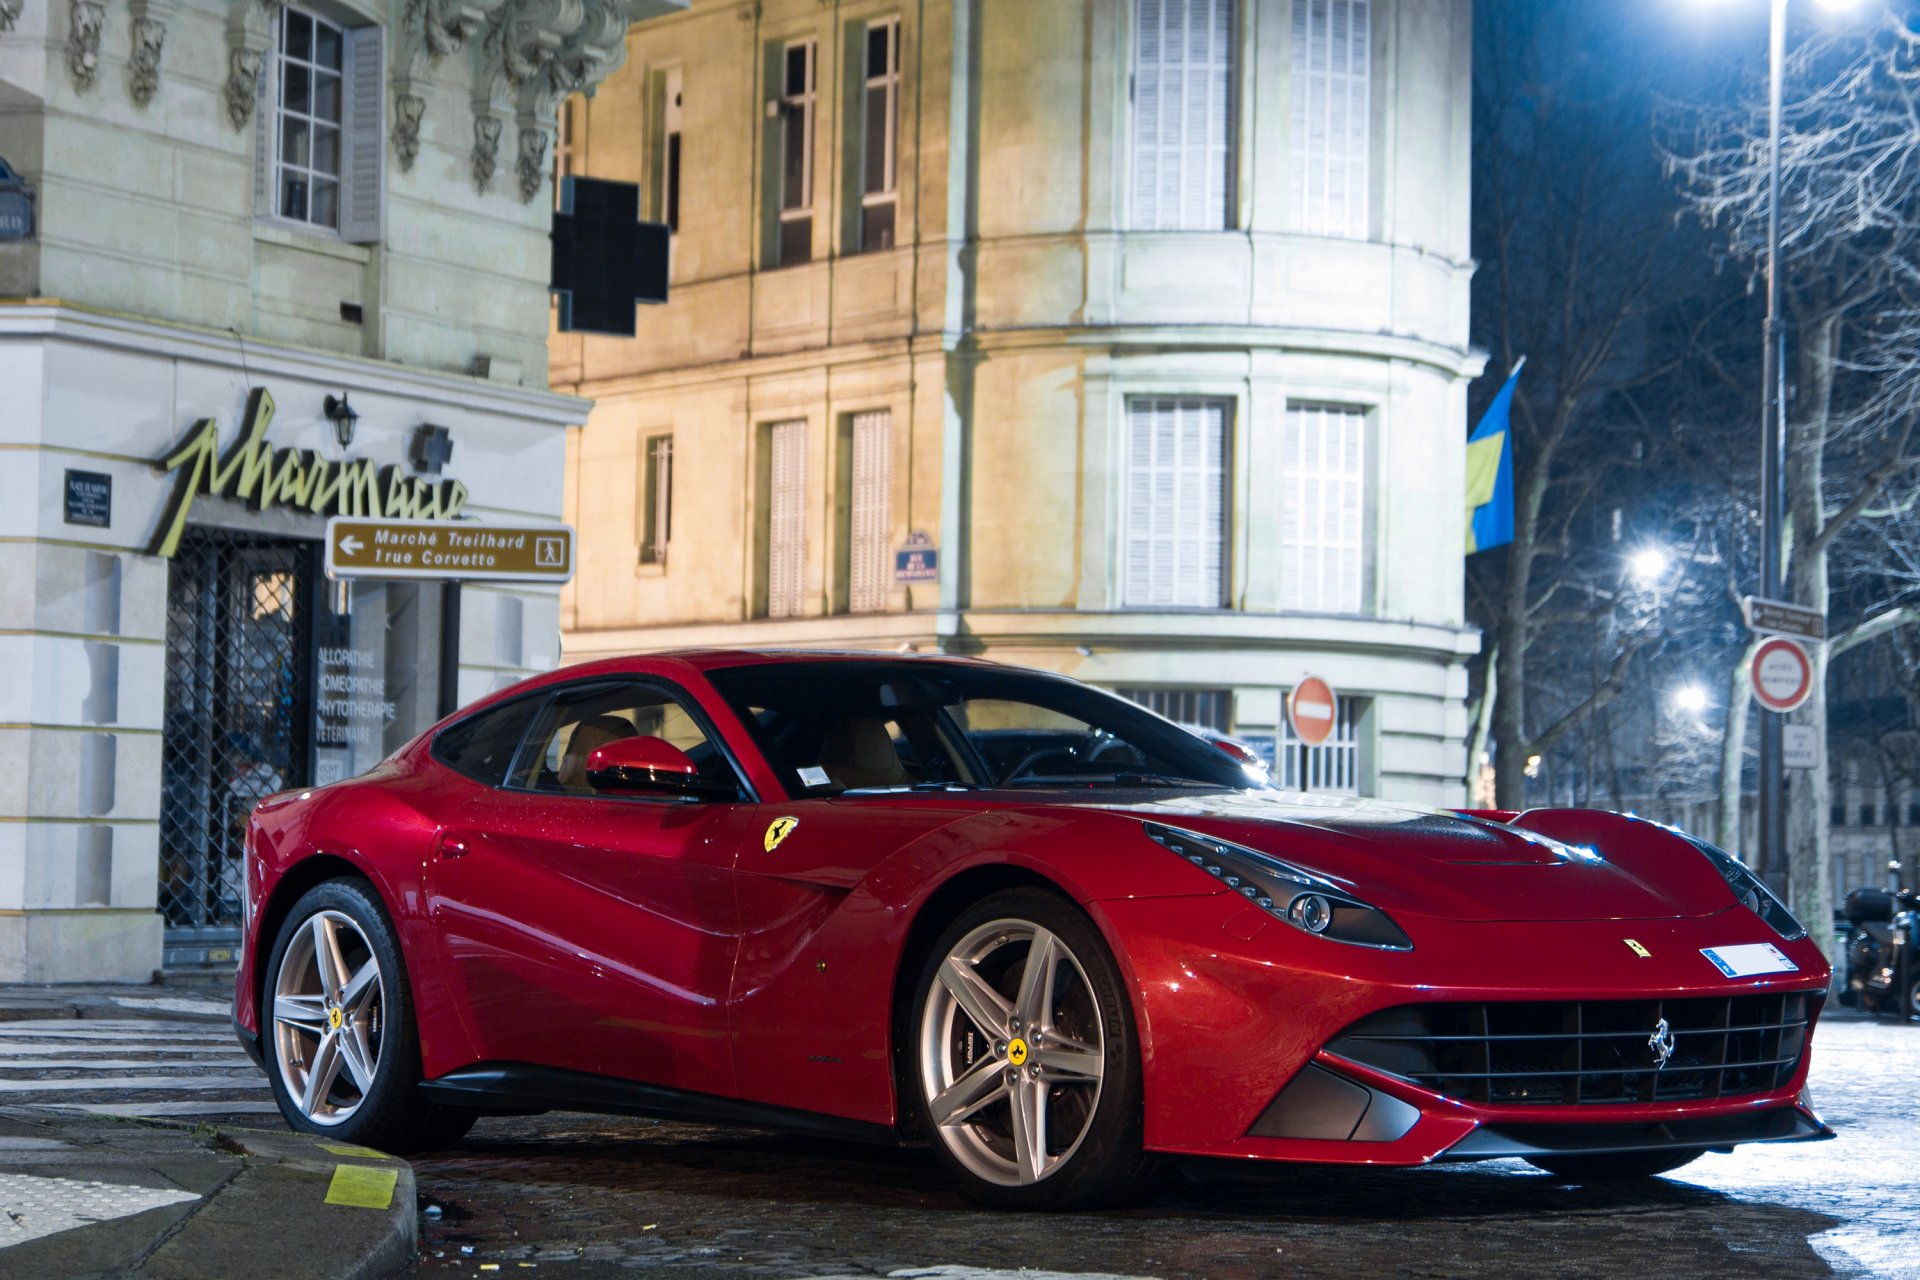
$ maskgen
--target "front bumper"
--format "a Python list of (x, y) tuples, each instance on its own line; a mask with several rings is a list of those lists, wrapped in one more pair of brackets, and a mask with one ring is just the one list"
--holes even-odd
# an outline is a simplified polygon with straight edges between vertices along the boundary
[[(1133, 984), (1146, 1097), (1145, 1143), (1166, 1153), (1328, 1163), (1403, 1165), (1523, 1154), (1723, 1147), (1742, 1142), (1804, 1140), (1831, 1135), (1803, 1097), (1809, 1057), (1804, 1053), (1791, 1077), (1770, 1091), (1702, 1100), (1562, 1104), (1470, 1102), (1441, 1094), (1326, 1051), (1342, 1030), (1370, 1014), (1399, 1005), (1465, 1001), (1595, 1001), (1825, 991), (1830, 971), (1811, 942), (1784, 943), (1744, 907), (1697, 919), (1558, 922), (1464, 922), (1396, 917), (1416, 943), (1413, 952), (1376, 951), (1310, 937), (1231, 897), (1111, 901), (1093, 904)], [(1798, 968), (1792, 972), (1729, 981), (1699, 951), (1753, 942), (1775, 944)], [(1286, 1125), (1269, 1115), (1296, 1088), (1304, 1091)]]

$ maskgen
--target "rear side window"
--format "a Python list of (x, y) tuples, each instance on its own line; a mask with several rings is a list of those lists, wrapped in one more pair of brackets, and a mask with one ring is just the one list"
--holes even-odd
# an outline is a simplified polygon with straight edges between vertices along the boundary
[(540, 696), (519, 699), (478, 713), (442, 731), (434, 740), (430, 751), (436, 760), (466, 777), (489, 786), (503, 786), (517, 749), (532, 719), (544, 701)]

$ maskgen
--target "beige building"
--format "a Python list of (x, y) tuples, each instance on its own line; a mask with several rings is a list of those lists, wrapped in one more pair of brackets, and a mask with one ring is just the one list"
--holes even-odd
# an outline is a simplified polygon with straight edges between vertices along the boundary
[[(625, 67), (565, 113), (563, 168), (641, 184), (645, 213), (674, 226), (671, 303), (644, 311), (635, 340), (557, 335), (551, 344), (552, 383), (596, 401), (585, 429), (570, 433), (565, 511), (581, 530), (581, 574), (561, 598), (565, 659), (678, 646), (825, 646), (969, 653), (1066, 672), (1275, 750), (1285, 780), (1438, 804), (1463, 799), (1465, 661), (1479, 642), (1462, 618), (1464, 388), (1483, 363), (1468, 347), (1471, 8), (1467, 0), (782, 0), (694, 0), (690, 9), (634, 28)], [(1282, 699), (1307, 673), (1326, 677), (1344, 696), (1334, 743), (1314, 751), (1289, 744)]]
[(549, 158), (555, 103), (617, 65), (628, 21), (677, 7), (670, 0), (0, 0), (0, 982), (143, 979), (163, 964), (232, 966), (240, 916), (239, 838), (248, 808), (265, 793), (356, 774), (456, 703), (557, 662), (558, 602), (554, 589), (330, 581), (320, 571), (325, 518), (341, 513), (552, 521), (561, 514), (565, 430), (587, 406), (546, 390)]

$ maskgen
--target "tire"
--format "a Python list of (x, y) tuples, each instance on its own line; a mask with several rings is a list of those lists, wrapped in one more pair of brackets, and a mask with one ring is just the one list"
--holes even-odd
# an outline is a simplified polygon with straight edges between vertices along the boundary
[(299, 899), (283, 924), (271, 951), (262, 992), (263, 1056), (274, 1099), (293, 1130), (398, 1154), (452, 1145), (469, 1130), (477, 1117), (473, 1112), (428, 1102), (416, 1091), (421, 1075), (418, 1035), (405, 966), (391, 922), (369, 885), (345, 877), (318, 884)]
[[(992, 894), (961, 914), (939, 937), (920, 973), (904, 1030), (906, 1083), (923, 1134), (970, 1200), (996, 1208), (1024, 1210), (1085, 1208), (1127, 1200), (1145, 1188), (1154, 1166), (1142, 1149), (1143, 1095), (1135, 1021), (1122, 976), (1097, 928), (1076, 906), (1050, 891), (1022, 888)], [(1023, 981), (1036, 949), (1051, 962), (1053, 981), (1029, 985)]]
[(1670, 1172), (1692, 1162), (1704, 1153), (1704, 1149), (1667, 1149), (1662, 1150), (1583, 1155), (1525, 1157), (1527, 1162), (1562, 1179), (1583, 1182), (1649, 1178)]

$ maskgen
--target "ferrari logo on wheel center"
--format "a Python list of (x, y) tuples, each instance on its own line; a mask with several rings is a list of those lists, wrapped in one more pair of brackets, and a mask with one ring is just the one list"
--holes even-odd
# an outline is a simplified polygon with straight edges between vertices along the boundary
[(337, 1031), (342, 1027), (344, 1019), (342, 1009), (336, 1006), (328, 1009), (328, 1019), (330, 1028)]
[(1029, 1046), (1023, 1038), (1015, 1037), (1008, 1042), (1007, 1051), (1007, 1059), (1011, 1066), (1018, 1067), (1024, 1065), (1029, 1057)]

